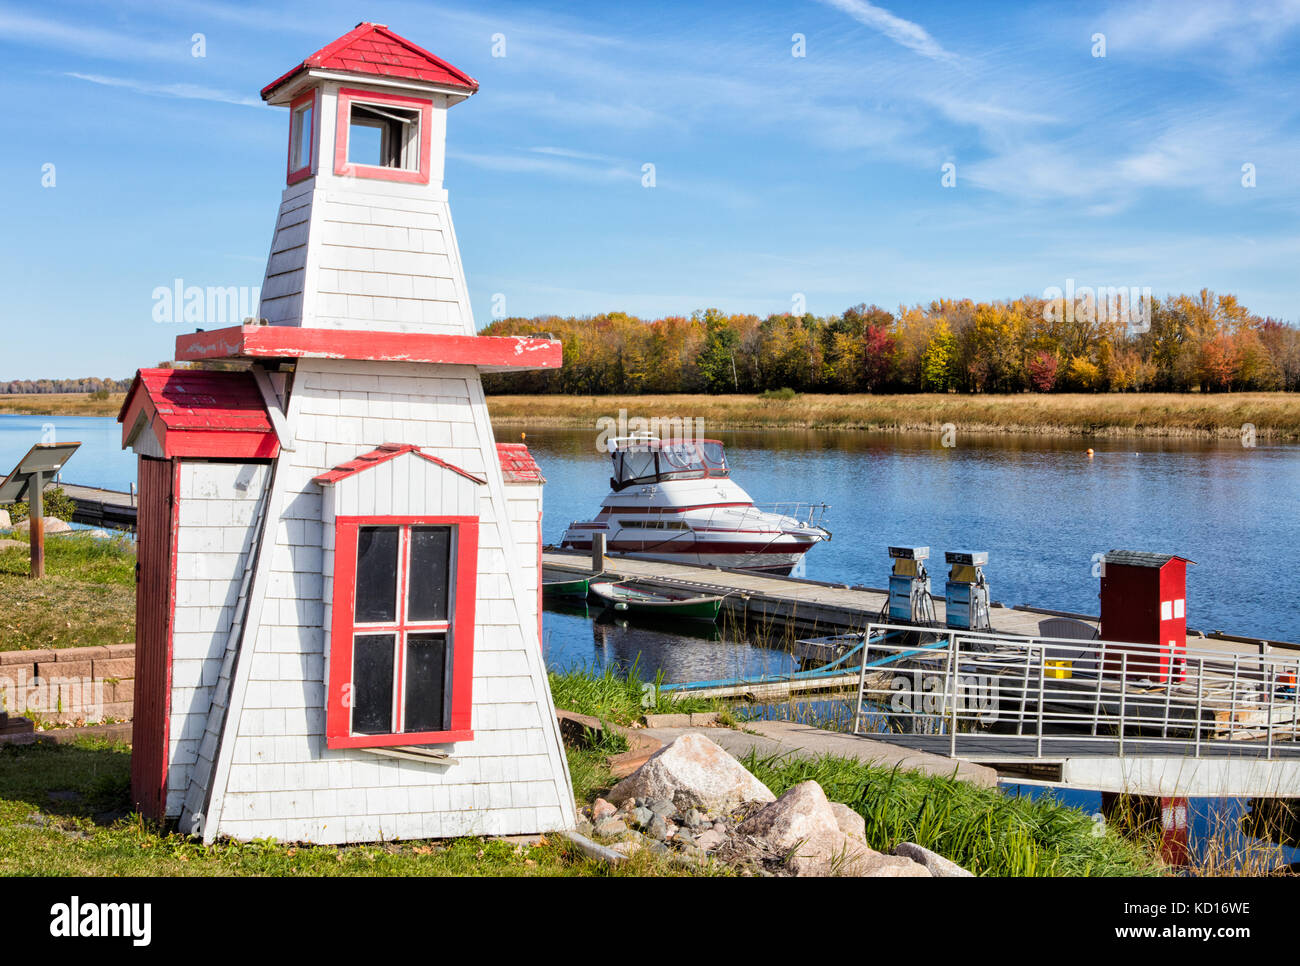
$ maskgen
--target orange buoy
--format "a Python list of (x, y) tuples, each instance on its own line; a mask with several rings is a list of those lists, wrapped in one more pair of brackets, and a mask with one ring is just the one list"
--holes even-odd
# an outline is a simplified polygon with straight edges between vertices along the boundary
[(521, 441), (526, 440), (526, 434), (525, 432), (521, 432)]
[(1094, 449), (1090, 448), (1086, 450), (1086, 454), (1089, 458), (1093, 457), (1094, 453)]

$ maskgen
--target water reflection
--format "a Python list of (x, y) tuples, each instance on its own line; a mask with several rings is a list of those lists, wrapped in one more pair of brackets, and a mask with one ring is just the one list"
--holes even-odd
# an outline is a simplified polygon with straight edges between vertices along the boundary
[(559, 670), (581, 667), (629, 669), (636, 663), (641, 679), (651, 681), (661, 668), (668, 683), (787, 672), (796, 668), (794, 661), (784, 651), (756, 646), (719, 627), (695, 621), (665, 622), (627, 619), (606, 608), (548, 603), (543, 616), (543, 647), (547, 666)]

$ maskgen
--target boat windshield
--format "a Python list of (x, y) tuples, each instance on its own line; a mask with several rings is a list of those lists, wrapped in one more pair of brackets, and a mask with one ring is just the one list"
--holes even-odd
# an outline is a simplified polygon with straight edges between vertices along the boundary
[(662, 440), (646, 437), (633, 437), (615, 440), (612, 452), (613, 474), (610, 485), (616, 490), (635, 484), (646, 484), (678, 479), (693, 479), (728, 476), (723, 444), (716, 440)]

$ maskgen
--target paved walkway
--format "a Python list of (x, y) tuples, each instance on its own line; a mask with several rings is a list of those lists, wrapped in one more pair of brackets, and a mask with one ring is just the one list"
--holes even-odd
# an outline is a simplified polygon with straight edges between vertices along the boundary
[(997, 772), (992, 768), (965, 761), (957, 761), (928, 752), (896, 746), (873, 738), (829, 731), (791, 722), (750, 721), (742, 724), (743, 730), (724, 728), (649, 728), (637, 732), (667, 743), (686, 733), (700, 734), (710, 739), (738, 758), (755, 751), (761, 756), (779, 755), (801, 758), (814, 758), (829, 754), (889, 768), (893, 767), (959, 779), (987, 787), (996, 786), (998, 779)]

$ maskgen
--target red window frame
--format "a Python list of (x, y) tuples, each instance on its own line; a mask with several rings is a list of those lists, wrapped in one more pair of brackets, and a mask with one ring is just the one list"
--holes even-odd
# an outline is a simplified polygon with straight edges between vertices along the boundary
[[(317, 101), (317, 90), (313, 89), (290, 102), (289, 113), (290, 126), (287, 153), (287, 184), (292, 185), (311, 176), (316, 152), (316, 137), (319, 121), (319, 105)], [(295, 115), (300, 107), (309, 100), (312, 105), (311, 130), (307, 133), (308, 141), (305, 164), (297, 169), (293, 169), (293, 136)]]
[[(359, 177), (399, 182), (428, 184), (430, 179), (430, 163), (432, 101), (400, 95), (373, 92), (343, 87), (337, 94), (334, 174), (343, 177)], [(418, 170), (410, 170), (349, 163), (347, 157), (351, 106), (354, 101), (393, 105), (418, 110), (420, 115), (419, 149), (420, 153), (420, 166)]]
[[(326, 743), (328, 748), (353, 748), (448, 743), (472, 739), (471, 718), (478, 538), (478, 518), (466, 516), (356, 516), (336, 518), (331, 629), (326, 707)], [(446, 632), (451, 655), (450, 689), (444, 700), (451, 700), (449, 730), (368, 735), (352, 734), (349, 696), (352, 691), (354, 635), (375, 631), (391, 631), (399, 637), (394, 672), (394, 690), (399, 707), (404, 698), (404, 648), (399, 644), (407, 631)], [(399, 540), (397, 584), (398, 609), (394, 623), (380, 625), (354, 622), (358, 530), (364, 526), (448, 526), (454, 529), (448, 621), (442, 622), (410, 622), (405, 620), (409, 537), (405, 533)]]

